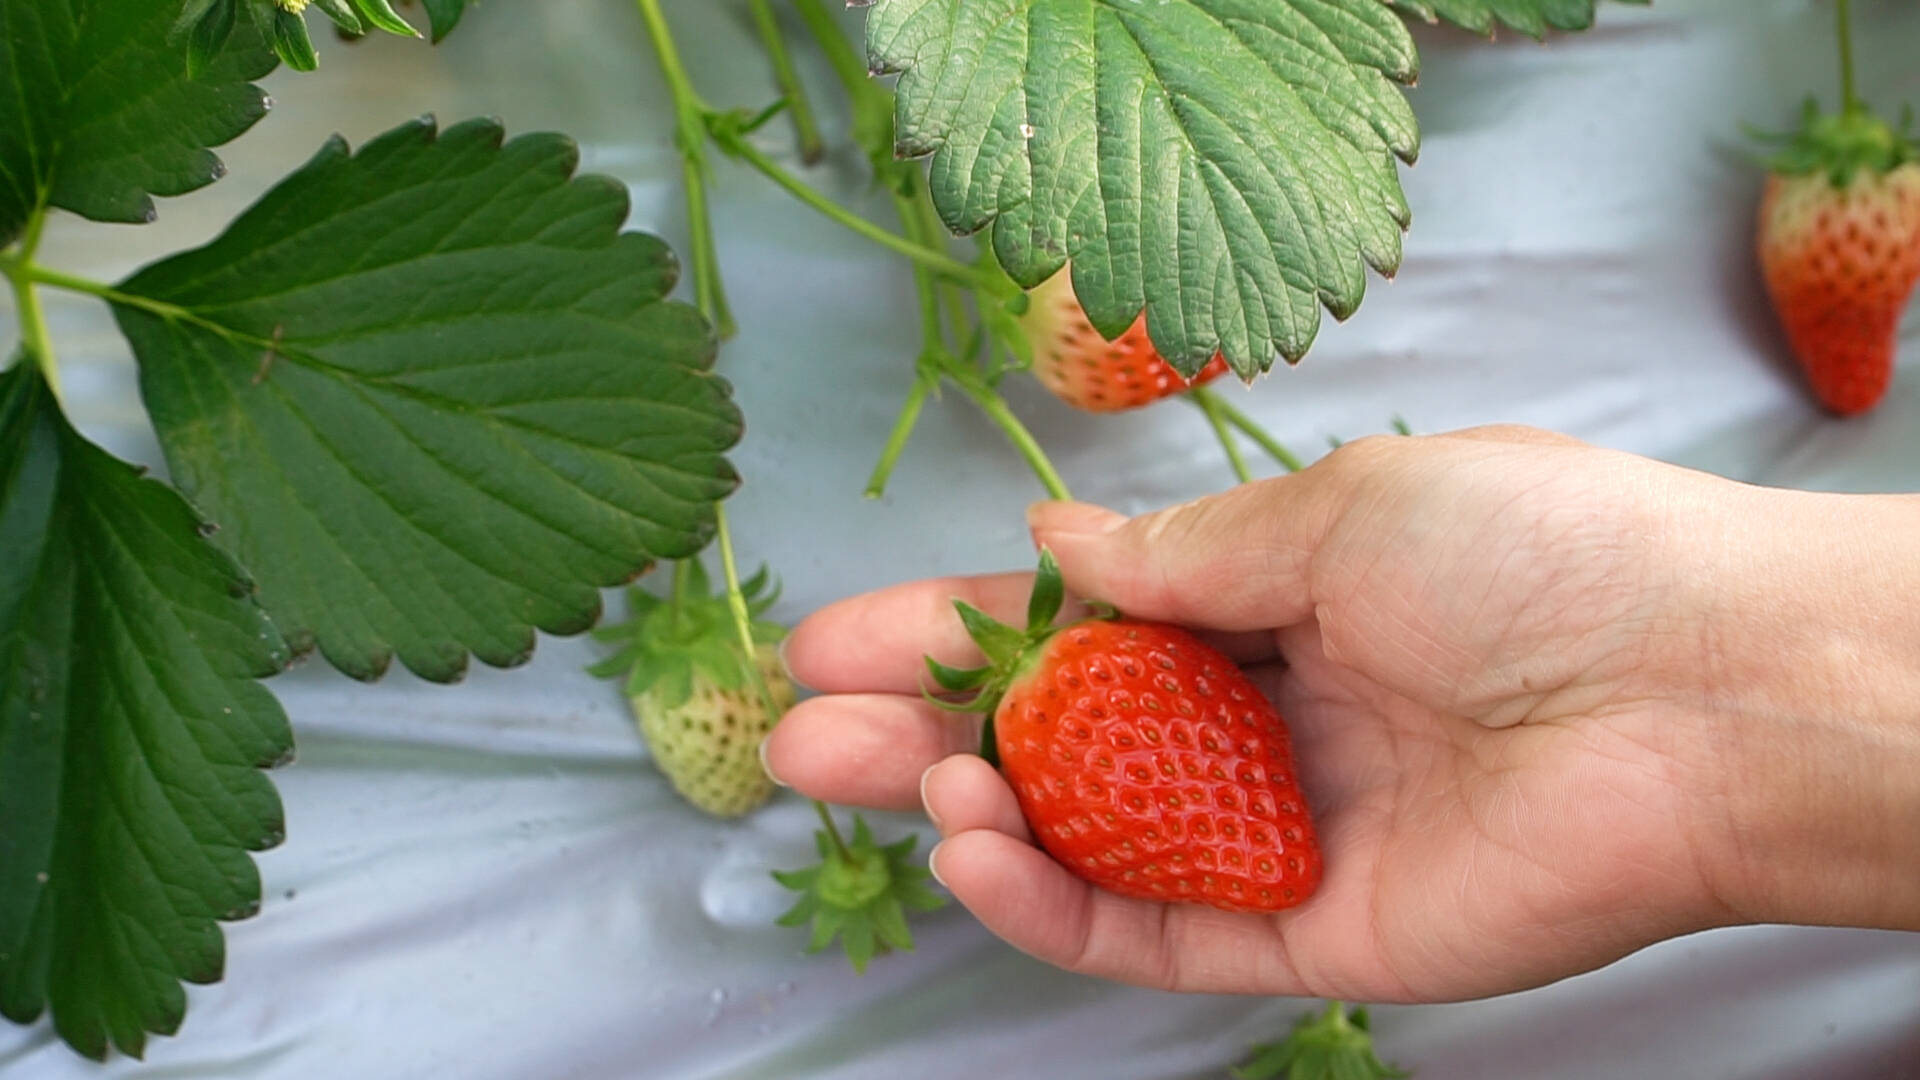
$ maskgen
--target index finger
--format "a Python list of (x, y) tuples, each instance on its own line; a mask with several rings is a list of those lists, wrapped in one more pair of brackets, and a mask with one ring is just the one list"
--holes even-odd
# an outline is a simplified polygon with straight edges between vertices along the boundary
[[(966, 632), (953, 606), (960, 599), (1004, 622), (1022, 626), (1033, 581), (1032, 573), (1014, 572), (993, 575), (923, 579), (836, 601), (804, 619), (783, 642), (783, 659), (791, 676), (802, 685), (826, 693), (879, 693), (914, 694), (930, 684), (924, 660), (929, 656), (946, 665), (965, 668), (982, 664), (983, 657)], [(1258, 632), (1241, 634), (1202, 634), (1203, 638), (1240, 664), (1270, 660), (1277, 654), (1273, 634)], [(1062, 619), (1083, 617), (1089, 609), (1071, 599), (1062, 611)]]

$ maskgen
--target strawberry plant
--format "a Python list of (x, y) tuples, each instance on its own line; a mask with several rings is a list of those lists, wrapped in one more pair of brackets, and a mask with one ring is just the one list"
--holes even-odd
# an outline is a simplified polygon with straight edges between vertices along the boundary
[[(1238, 443), (1249, 439), (1287, 470), (1302, 463), (1211, 384), (1303, 358), (1323, 318), (1357, 312), (1371, 271), (1392, 275), (1410, 217), (1398, 170), (1417, 156), (1420, 132), (1404, 89), (1419, 71), (1408, 17), (1537, 35), (1589, 25), (1595, 0), (1173, 0), (1146, 6), (1075, 0), (873, 0), (857, 33), (821, 0), (743, 0), (763, 43), (773, 100), (718, 107), (704, 99), (674, 40), (669, 3), (636, 0), (648, 39), (632, 43), (670, 89), (689, 225), (686, 300), (674, 301), (680, 262), (659, 238), (624, 230), (628, 200), (618, 183), (575, 174), (576, 148), (559, 134), (506, 135), (499, 123), (409, 121), (357, 148), (329, 141), (207, 244), (108, 283), (73, 276), (41, 241), (50, 214), (135, 224), (224, 171), (213, 151), (263, 118), (262, 76), (325, 63), (317, 12), (344, 34), (419, 32), (389, 0), (0, 0), (0, 191), (0, 271), (9, 281), (21, 347), (0, 378), (0, 873), (0, 1013), (22, 1024), (44, 1016), (82, 1054), (132, 1053), (183, 1022), (186, 983), (218, 980), (225, 957), (220, 924), (256, 909), (261, 885), (250, 855), (283, 839), (279, 802), (263, 771), (293, 752), (288, 720), (262, 681), (312, 651), (349, 678), (378, 679), (394, 661), (434, 682), (527, 660), (539, 633), (577, 634), (601, 621), (602, 592), (671, 559), (670, 586), (629, 592), (630, 620), (602, 630), (643, 734), (676, 789), (716, 814), (744, 814), (769, 794), (750, 753), (792, 696), (768, 655), (767, 598), (736, 570), (722, 502), (740, 481), (725, 458), (744, 423), (714, 365), (736, 323), (719, 260), (711, 181), (719, 168), (744, 168), (903, 259), (913, 274), (922, 345), (900, 363), (901, 412), (865, 486), (880, 495), (924, 410), (947, 390), (988, 417), (1054, 497), (1069, 485), (1001, 388), (1028, 373), (1073, 405), (1104, 412), (1181, 396), (1217, 434), (1237, 478), (1253, 476)], [(909, 837), (884, 840), (820, 807), (819, 865), (779, 871), (813, 949), (839, 940), (857, 968), (913, 942), (906, 914), (938, 905)], [(1319, 866), (1302, 800), (1288, 798), (1284, 727), (1175, 631), (1102, 620), (1085, 634), (1144, 633), (1189, 676), (1239, 692), (1262, 742), (1216, 760), (1252, 810), (1236, 904), (1306, 902)], [(153, 480), (90, 442), (68, 421), (39, 290), (69, 289), (106, 303), (131, 352), (169, 478)], [(1389, 1075), (1370, 1049), (1364, 1016), (1336, 1004), (1249, 1064), (1247, 1075)], [(828, 108), (842, 110), (894, 220), (855, 215), (808, 182)], [(1872, 133), (1850, 100), (1837, 124), (1814, 123), (1783, 159), (1821, 183), (1846, 185), (1824, 148)], [(1055, 633), (1044, 594), (1033, 627), (976, 627), (991, 658), (1012, 664), (1043, 635), (1062, 648), (1146, 648)], [(795, 49), (817, 50), (838, 78), (832, 105), (815, 105), (796, 76)], [(1857, 174), (1896, 183), (1912, 145), (1891, 136)], [(461, 0), (421, 0), (433, 41), (474, 17)], [(1012, 672), (943, 672), (946, 690), (975, 690)], [(1077, 830), (1076, 807), (1028, 806), (1028, 814)], [(723, 580), (714, 586), (698, 559), (713, 544)], [(1005, 752), (1010, 776), (1033, 763)]]

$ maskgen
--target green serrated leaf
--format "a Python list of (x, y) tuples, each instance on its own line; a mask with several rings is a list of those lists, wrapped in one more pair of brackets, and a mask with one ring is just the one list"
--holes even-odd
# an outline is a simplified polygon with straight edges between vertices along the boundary
[[(1538, 39), (1549, 30), (1585, 30), (1593, 25), (1598, 0), (1388, 0), (1393, 6), (1428, 22), (1445, 21), (1477, 33), (1490, 34), (1502, 24)], [(1623, 3), (1644, 4), (1650, 0), (1618, 0)]]
[(51, 1009), (55, 1030), (79, 1052), (101, 1059), (111, 1045), (138, 1057), (148, 1032), (173, 1033), (186, 1010), (180, 981), (209, 983), (222, 977), (225, 945), (217, 921), (247, 917), (257, 909), (261, 886), (249, 852), (272, 847), (284, 831), (279, 799), (261, 770), (291, 754), (285, 714), (256, 679), (282, 670), (290, 656), (234, 562), (203, 539), (203, 522), (179, 495), (86, 441), (67, 424), (33, 360), (0, 373), (0, 569), (0, 1014), (23, 1024)]
[(153, 195), (178, 195), (209, 184), (225, 172), (210, 149), (240, 135), (267, 111), (265, 94), (249, 82), (270, 72), (275, 61), (251, 27), (236, 30), (196, 77), (188, 74), (189, 47), (170, 34), (182, 5), (140, 0), (0, 0), (0, 248), (18, 239), (32, 213), (42, 205), (64, 208), (94, 220), (139, 223), (154, 220)]
[(1386, 274), (1398, 267), (1408, 212), (1394, 159), (1413, 160), (1419, 144), (1414, 114), (1397, 86), (1416, 76), (1417, 56), (1407, 28), (1380, 0), (1172, 0), (1122, 4), (1104, 0), (877, 0), (867, 22), (868, 53), (876, 69), (898, 73), (896, 131), (900, 153), (931, 156), (931, 193), (947, 225), (963, 233), (988, 228), (996, 258), (1020, 285), (1034, 288), (1071, 260), (1075, 293), (1100, 331), (1118, 337), (1145, 308), (1152, 341), (1175, 367), (1191, 376), (1220, 351), (1243, 377), (1304, 355), (1318, 329), (1321, 305), (1343, 317), (1360, 304), (1368, 264)]
[(189, 33), (186, 72), (189, 79), (197, 79), (206, 73), (230, 39), (237, 22), (239, 0), (213, 0), (193, 23)]
[(578, 149), (561, 135), (527, 135), (505, 143), (498, 124), (477, 120), (439, 132), (425, 119), (384, 134), (353, 154), (336, 138), (205, 247), (151, 265), (122, 284), (114, 312), (140, 363), (141, 387), (177, 484), (223, 528), (216, 539), (259, 575), (262, 599), (293, 641), (316, 644), (333, 665), (358, 678), (378, 678), (394, 655), (419, 675), (442, 682), (461, 675), (470, 652), (491, 665), (515, 665), (531, 655), (535, 630), (577, 634), (598, 620), (601, 588), (629, 580), (655, 559), (691, 556), (712, 537), (715, 505), (738, 481), (722, 455), (738, 438), (741, 418), (713, 370), (714, 335), (692, 308), (665, 300), (678, 267), (655, 237), (617, 231), (629, 211), (624, 187), (604, 177), (573, 177)]

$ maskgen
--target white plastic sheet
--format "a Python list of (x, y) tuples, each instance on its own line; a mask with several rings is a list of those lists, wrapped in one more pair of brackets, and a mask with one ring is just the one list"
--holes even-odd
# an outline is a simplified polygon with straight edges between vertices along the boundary
[[(0, 1029), (0, 1076), (13, 1077), (722, 1079), (1216, 1078), (1246, 1043), (1278, 1035), (1309, 1002), (1158, 994), (1067, 976), (1020, 957), (955, 908), (918, 922), (919, 951), (883, 959), (862, 979), (769, 923), (787, 901), (765, 870), (809, 859), (812, 812), (791, 795), (738, 826), (705, 821), (673, 798), (646, 761), (614, 688), (581, 674), (595, 652), (583, 642), (543, 640), (533, 664), (437, 689), (398, 674), (373, 687), (347, 682), (315, 662), (274, 682), (297, 726), (299, 761), (276, 775), (288, 809), (288, 842), (261, 859), (268, 897), (259, 917), (230, 927), (226, 981), (194, 991), (182, 1035), (153, 1041), (145, 1062), (82, 1063), (42, 1026)], [(1809, 409), (1768, 325), (1747, 248), (1757, 178), (1743, 158), (1738, 123), (1785, 124), (1802, 93), (1832, 84), (1826, 7), (1801, 0), (1672, 0), (1653, 10), (1606, 8), (1599, 30), (1539, 45), (1423, 30), (1422, 161), (1406, 175), (1416, 221), (1398, 281), (1376, 284), (1352, 323), (1328, 327), (1306, 364), (1263, 381), (1243, 402), (1296, 447), (1382, 429), (1396, 411), (1424, 430), (1515, 420), (1759, 482), (1841, 489), (1920, 490), (1920, 373), (1908, 372), (1879, 413), (1842, 425)], [(916, 333), (900, 264), (725, 164), (718, 169), (722, 254), (743, 332), (722, 354), (750, 421), (734, 518), (747, 561), (768, 560), (786, 580), (785, 617), (842, 595), (914, 576), (1025, 565), (1029, 557), (1019, 511), (1037, 492), (1018, 461), (962, 401), (931, 407), (885, 502), (863, 503), (858, 490), (909, 378)], [(1555, 986), (1480, 1003), (1376, 1010), (1382, 1052), (1431, 1080), (1636, 1077), (1870, 1080), (1920, 1076), (1920, 936), (1859, 931), (1751, 928), (1695, 935)], [(395, 41), (323, 46), (323, 73), (271, 79), (277, 109), (226, 154), (233, 175), (204, 193), (162, 203), (162, 223), (142, 230), (56, 220), (42, 250), (53, 265), (107, 277), (205, 237), (334, 129), (357, 141), (418, 113), (500, 115), (514, 132), (557, 127), (581, 138), (586, 166), (632, 184), (636, 225), (682, 239), (670, 124), (635, 12), (619, 0), (480, 3), (441, 50)], [(1180, 406), (1094, 421), (1024, 390), (1017, 399), (1079, 495), (1129, 510), (1222, 487), (1230, 478), (1199, 416)], [(157, 464), (125, 350), (99, 305), (54, 297), (50, 313), (77, 421), (116, 452)], [(714, 102), (762, 103), (772, 94), (736, 3), (669, 3), (696, 79)], [(1920, 100), (1920, 9), (1867, 0), (1858, 15), (1868, 90), (1883, 101)], [(845, 150), (820, 181), (879, 213)], [(1920, 359), (1920, 320), (1909, 319), (1905, 359)], [(887, 836), (923, 824), (880, 815)]]

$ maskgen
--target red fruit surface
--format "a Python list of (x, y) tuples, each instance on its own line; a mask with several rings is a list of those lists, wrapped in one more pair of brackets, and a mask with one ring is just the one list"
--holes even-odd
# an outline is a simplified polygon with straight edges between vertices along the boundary
[(1021, 319), (1034, 351), (1033, 375), (1057, 396), (1074, 407), (1093, 412), (1114, 412), (1140, 407), (1217, 378), (1229, 370), (1223, 358), (1217, 355), (1190, 381), (1167, 364), (1148, 339), (1144, 313), (1117, 339), (1108, 343), (1091, 324), (1072, 290), (1069, 272), (1065, 268), (1029, 293), (1029, 309)]
[(1149, 900), (1194, 902), (1234, 911), (1274, 912), (1305, 901), (1320, 883), (1322, 862), (1305, 798), (1300, 793), (1287, 729), (1278, 711), (1232, 660), (1181, 628), (1124, 619), (1084, 621), (1050, 637), (1035, 662), (1014, 681), (995, 712), (996, 745), (1003, 770), (1040, 845), (1071, 872), (1108, 891)]
[(1758, 252), (1767, 288), (1792, 349), (1814, 393), (1825, 407), (1841, 416), (1863, 413), (1879, 402), (1891, 381), (1900, 315), (1920, 275), (1920, 163), (1910, 163), (1882, 174), (1861, 168), (1846, 187), (1836, 187), (1824, 172), (1795, 176), (1769, 176), (1760, 212)]

